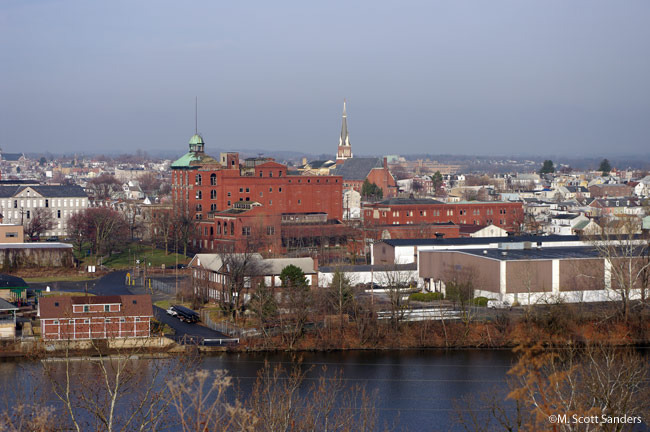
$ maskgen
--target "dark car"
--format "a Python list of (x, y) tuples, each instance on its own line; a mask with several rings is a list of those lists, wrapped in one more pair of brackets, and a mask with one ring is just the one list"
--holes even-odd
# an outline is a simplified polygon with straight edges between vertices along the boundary
[(59, 237), (57, 236), (52, 236), (50, 237), (45, 241), (50, 242), (59, 242)]

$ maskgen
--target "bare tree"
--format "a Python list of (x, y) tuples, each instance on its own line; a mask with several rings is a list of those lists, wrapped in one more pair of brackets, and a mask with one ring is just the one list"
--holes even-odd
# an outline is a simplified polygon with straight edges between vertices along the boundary
[(88, 189), (95, 200), (105, 200), (110, 198), (114, 192), (121, 190), (122, 183), (112, 175), (108, 174), (103, 174), (88, 181)]
[(335, 373), (330, 377), (326, 376), (327, 369), (323, 368), (321, 375), (306, 391), (301, 387), (306, 377), (306, 371), (301, 370), (299, 362), (289, 372), (280, 365), (272, 367), (267, 363), (260, 371), (249, 400), (246, 406), (259, 418), (257, 429), (261, 431), (324, 431), (328, 430), (345, 432), (360, 431), (376, 431), (376, 412), (374, 406), (375, 396), (367, 393), (364, 387), (358, 386), (347, 388), (341, 373)]
[(44, 208), (37, 208), (33, 210), (30, 218), (24, 226), (24, 230), (25, 234), (29, 240), (35, 239), (39, 240), (41, 235), (50, 230), (54, 227), (54, 220), (52, 212), (48, 209)]
[(463, 312), (463, 321), (468, 325), (473, 319), (471, 306), (475, 296), (475, 288), (480, 276), (478, 270), (472, 266), (464, 266), (459, 268), (458, 267), (448, 268), (445, 271), (444, 278), (446, 297), (458, 304)]
[[(82, 363), (74, 361), (72, 354), (74, 341), (65, 342), (65, 349), (62, 361), (43, 361), (43, 367), (54, 397), (62, 403), (70, 429), (80, 432), (87, 430), (126, 431), (135, 430), (156, 430), (160, 428), (162, 420), (167, 413), (170, 402), (167, 391), (159, 386), (159, 380), (176, 375), (188, 367), (188, 363), (171, 360), (155, 359), (145, 363), (138, 360), (138, 353), (144, 354), (148, 351), (144, 344), (129, 349), (129, 356), (122, 353), (109, 356), (104, 354), (105, 348), (111, 341), (92, 340), (93, 357)], [(90, 373), (80, 373), (80, 367), (92, 369)]]
[(647, 275), (650, 268), (650, 261), (646, 258), (650, 245), (647, 240), (638, 237), (641, 226), (640, 218), (635, 217), (625, 217), (621, 218), (614, 218), (604, 222), (601, 231), (601, 235), (590, 241), (604, 260), (605, 287), (612, 298), (620, 302), (620, 313), (624, 320), (628, 320), (630, 309), (630, 302), (634, 296), (635, 289), (645, 294), (648, 288), (647, 284), (648, 280)]
[(383, 271), (377, 273), (377, 282), (385, 288), (388, 298), (388, 317), (393, 328), (397, 329), (409, 309), (408, 289), (418, 285), (414, 282), (410, 271), (402, 269), (397, 263), (396, 265), (389, 266)]
[(178, 415), (180, 428), (183, 432), (210, 431), (255, 431), (258, 420), (252, 410), (245, 408), (239, 400), (229, 401), (227, 392), (232, 388), (232, 379), (222, 370), (212, 373), (206, 370), (187, 372), (173, 379), (167, 384), (171, 397), (171, 403)]

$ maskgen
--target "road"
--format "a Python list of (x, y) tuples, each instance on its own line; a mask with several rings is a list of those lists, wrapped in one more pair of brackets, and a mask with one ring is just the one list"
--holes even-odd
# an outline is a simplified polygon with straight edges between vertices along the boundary
[[(132, 287), (125, 285), (126, 271), (117, 271), (110, 273), (95, 281), (86, 283), (72, 282), (68, 283), (64, 282), (57, 282), (55, 290), (60, 291), (78, 292), (83, 293), (87, 285), (88, 292), (97, 295), (119, 295), (142, 294), (149, 294), (143, 287)], [(176, 333), (174, 339), (178, 341), (185, 341), (189, 343), (203, 342), (204, 345), (220, 345), (219, 339), (231, 339), (226, 335), (199, 324), (192, 324), (183, 322), (176, 318), (167, 315), (165, 310), (155, 306), (153, 308), (154, 317), (174, 329)], [(165, 299), (173, 301), (172, 296), (162, 293), (155, 293), (152, 297), (154, 302), (160, 300)], [(54, 289), (54, 283), (50, 284)]]

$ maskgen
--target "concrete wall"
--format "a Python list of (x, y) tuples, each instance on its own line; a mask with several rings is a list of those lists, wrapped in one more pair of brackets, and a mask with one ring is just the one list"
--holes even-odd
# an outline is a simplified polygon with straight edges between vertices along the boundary
[(20, 248), (0, 247), (0, 269), (7, 271), (11, 269), (22, 268), (49, 267), (73, 267), (74, 263), (72, 248)]

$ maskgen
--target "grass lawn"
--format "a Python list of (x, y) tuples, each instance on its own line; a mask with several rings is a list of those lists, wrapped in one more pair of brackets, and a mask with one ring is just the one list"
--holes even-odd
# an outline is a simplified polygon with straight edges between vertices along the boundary
[(166, 310), (170, 308), (172, 304), (173, 305), (181, 305), (186, 307), (191, 308), (191, 306), (189, 302), (172, 301), (168, 300), (162, 300), (154, 303), (154, 305)]
[(78, 281), (88, 281), (93, 280), (97, 278), (97, 274), (83, 273), (85, 274), (65, 275), (39, 276), (40, 277), (23, 277), (24, 281), (28, 283), (42, 283), (46, 282), (69, 281), (73, 282)]
[(55, 296), (93, 296), (95, 295), (90, 293), (76, 292), (44, 292), (42, 293), (44, 297)]
[[(133, 267), (135, 260), (139, 260), (141, 268), (145, 263), (150, 268), (160, 269), (162, 264), (169, 268), (179, 264), (187, 264), (190, 259), (181, 254), (170, 253), (166, 255), (164, 250), (150, 247), (152, 246), (141, 245), (137, 243), (131, 243), (122, 253), (115, 254), (108, 258), (103, 260), (103, 265), (112, 269), (127, 269)], [(86, 259), (94, 262), (94, 257), (87, 257)]]

